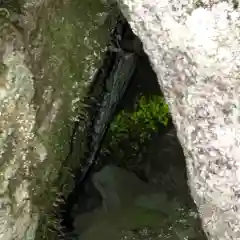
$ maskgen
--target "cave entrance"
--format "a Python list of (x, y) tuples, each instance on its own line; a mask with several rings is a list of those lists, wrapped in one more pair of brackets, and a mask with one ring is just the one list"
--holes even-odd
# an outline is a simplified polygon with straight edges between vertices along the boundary
[[(76, 231), (76, 224), (74, 228), (74, 222), (77, 218), (90, 213), (101, 207), (103, 203), (103, 197), (94, 184), (92, 178), (95, 173), (101, 171), (105, 166), (112, 165), (125, 170), (133, 174), (141, 181), (154, 187), (164, 193), (167, 197), (168, 201), (176, 201), (181, 203), (180, 205), (188, 209), (196, 208), (191, 198), (187, 184), (187, 176), (184, 155), (176, 134), (176, 132), (160, 89), (156, 75), (153, 70), (150, 62), (143, 50), (138, 48), (137, 57), (137, 63), (128, 86), (124, 94), (119, 102), (106, 131), (100, 148), (95, 156), (95, 160), (87, 173), (80, 183), (78, 182), (73, 193), (68, 200), (64, 207), (63, 222), (63, 226), (71, 233)], [(124, 23), (125, 32), (128, 32), (128, 40), (122, 43), (126, 51), (132, 51), (132, 48), (129, 50), (129, 38), (137, 38), (132, 32), (128, 24)], [(80, 220), (80, 226), (77, 232), (82, 231), (88, 218)], [(201, 231), (201, 239), (204, 239)], [(108, 67), (107, 69), (113, 69)]]

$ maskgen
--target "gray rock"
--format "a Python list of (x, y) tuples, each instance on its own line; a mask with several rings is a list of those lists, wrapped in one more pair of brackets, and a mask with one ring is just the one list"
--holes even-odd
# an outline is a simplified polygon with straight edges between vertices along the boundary
[(106, 166), (99, 172), (94, 174), (93, 179), (95, 185), (103, 199), (103, 208), (96, 209), (92, 212), (80, 215), (75, 220), (75, 229), (80, 235), (79, 240), (103, 240), (108, 239), (115, 240), (126, 239), (139, 240), (143, 239), (160, 240), (170, 239), (175, 240), (184, 240), (188, 237), (202, 237), (198, 229), (196, 231), (196, 218), (190, 216), (187, 211), (180, 208), (180, 204), (175, 201), (169, 201), (164, 193), (155, 193), (151, 186), (143, 182), (132, 173), (120, 168), (113, 166)]
[(117, 0), (122, 11), (129, 22), (134, 32), (143, 43), (144, 50), (149, 57), (169, 107), (177, 130), (177, 134), (185, 154), (188, 173), (188, 178), (192, 196), (201, 214), (204, 230), (211, 240), (240, 240), (240, 193), (240, 180), (239, 175), (240, 169), (239, 146), (240, 137), (239, 124), (239, 97), (240, 91), (239, 80), (240, 57), (237, 50), (240, 46), (240, 36), (239, 6), (238, 1), (202, 1), (205, 6), (201, 7), (193, 1), (177, 0), (170, 1), (138, 0)]
[(181, 207), (181, 206), (178, 202), (173, 200), (170, 202), (168, 199), (166, 194), (162, 193), (153, 193), (155, 194), (142, 195), (138, 197), (135, 201), (135, 205), (140, 207), (155, 211), (158, 211), (163, 213), (172, 217), (175, 217), (179, 216), (179, 211), (178, 211)]
[[(110, 12), (96, 1), (83, 1), (79, 3), (71, 1), (67, 1), (62, 5), (54, 1), (45, 5), (46, 1), (28, 0), (24, 1), (6, 0), (4, 5), (0, 7), (0, 134), (0, 240), (11, 240), (56, 239), (51, 236), (55, 234), (49, 229), (60, 228), (57, 219), (50, 214), (50, 208), (56, 208), (62, 200), (73, 188), (73, 181), (72, 170), (80, 165), (78, 161), (87, 150), (85, 146), (87, 125), (90, 121), (87, 111), (82, 103), (93, 80), (93, 73), (100, 66), (106, 45), (109, 40), (109, 27), (113, 27), (111, 23), (99, 24), (99, 16)], [(72, 139), (73, 125), (80, 114), (81, 122), (78, 133), (78, 138), (82, 140), (76, 149), (68, 146)], [(15, 14), (17, 4), (20, 9), (21, 14)], [(38, 16), (39, 8), (41, 9), (41, 20)], [(71, 36), (68, 40), (61, 36)], [(67, 157), (67, 164), (63, 163)]]
[(150, 190), (149, 186), (144, 182), (139, 179), (136, 175), (118, 167), (114, 166), (106, 166), (99, 172), (94, 174), (92, 179), (95, 187), (100, 193), (103, 199), (103, 208), (106, 210), (118, 209), (127, 205), (132, 204), (135, 198), (141, 194), (149, 192)]

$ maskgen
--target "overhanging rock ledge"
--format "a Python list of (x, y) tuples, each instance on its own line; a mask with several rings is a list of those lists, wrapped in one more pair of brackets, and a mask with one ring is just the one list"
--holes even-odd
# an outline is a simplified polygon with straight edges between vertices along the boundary
[(203, 7), (198, 7), (191, 1), (170, 1), (144, 0), (118, 0), (119, 7), (129, 22), (132, 29), (143, 43), (144, 50), (148, 55), (170, 108), (174, 123), (177, 129), (179, 139), (185, 154), (189, 180), (192, 196), (199, 209), (205, 231), (211, 240), (221, 240), (240, 239), (240, 194), (240, 161), (239, 156), (240, 128), (238, 116), (240, 89), (239, 73), (240, 63), (240, 57), (238, 49), (240, 49), (240, 31), (239, 10), (231, 3), (216, 1), (209, 7), (207, 1), (203, 1)]

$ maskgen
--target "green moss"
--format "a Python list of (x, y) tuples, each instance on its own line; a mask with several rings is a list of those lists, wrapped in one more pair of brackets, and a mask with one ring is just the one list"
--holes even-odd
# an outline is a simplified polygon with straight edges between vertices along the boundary
[[(61, 217), (59, 214), (59, 208), (73, 188), (74, 187), (73, 172), (82, 164), (78, 160), (83, 159), (85, 150), (86, 152), (86, 147), (84, 143), (84, 139), (82, 139), (81, 143), (78, 147), (78, 159), (68, 158), (68, 154), (70, 154), (71, 148), (69, 140), (72, 138), (73, 125), (71, 121), (64, 120), (65, 122), (60, 121), (56, 123), (52, 132), (52, 135), (47, 138), (43, 139), (44, 144), (49, 146), (53, 151), (50, 155), (50, 161), (43, 162), (41, 167), (33, 172), (37, 172), (36, 177), (36, 181), (31, 183), (34, 188), (34, 192), (32, 196), (32, 202), (41, 212), (41, 216), (37, 232), (36, 239), (57, 239), (62, 234)], [(84, 111), (83, 106), (81, 111)], [(50, 173), (46, 174), (47, 170)], [(45, 179), (42, 178), (45, 174)], [(60, 114), (58, 118), (61, 118)]]
[[(99, 67), (104, 48), (109, 39), (109, 28), (111, 27), (108, 23), (100, 24), (97, 21), (97, 14), (108, 10), (99, 2), (94, 0), (80, 1), (76, 0), (70, 1), (57, 0), (52, 1), (39, 12), (38, 27), (32, 34), (30, 40), (35, 43), (40, 32), (42, 36), (41, 43), (43, 44), (40, 59), (34, 64), (32, 64), (31, 69), (35, 76), (35, 93), (34, 102), (36, 106), (40, 106), (37, 113), (37, 122), (35, 131), (39, 139), (47, 149), (48, 156), (46, 160), (31, 169), (31, 184), (30, 188), (32, 202), (36, 208), (32, 211), (40, 211), (40, 216), (39, 225), (35, 239), (58, 239), (58, 235), (61, 234), (60, 216), (58, 215), (59, 205), (68, 195), (73, 190), (73, 173), (79, 167), (87, 149), (85, 143), (86, 138), (85, 129), (86, 124), (89, 120), (86, 114), (86, 108), (83, 103), (88, 93), (88, 86), (86, 83), (92, 80), (92, 71)], [(61, 99), (62, 103), (54, 122), (51, 127), (43, 131), (38, 131), (41, 127), (53, 106), (53, 100), (49, 104), (44, 97), (44, 91), (50, 87), (53, 91), (52, 100)], [(77, 158), (71, 155), (71, 139), (73, 136), (74, 119), (81, 116), (83, 120), (79, 123), (82, 127), (82, 130), (78, 132), (78, 140), (80, 143), (75, 150), (79, 152)], [(44, 72), (44, 76), (40, 75)], [(72, 102), (76, 102), (75, 106)]]
[(103, 145), (102, 153), (102, 157), (110, 156), (110, 158), (114, 160), (116, 164), (136, 172), (136, 166), (139, 166), (141, 164), (142, 158), (147, 141), (150, 139), (153, 133), (158, 131), (162, 127), (167, 127), (169, 120), (169, 115), (168, 106), (164, 101), (163, 97), (157, 96), (147, 97), (140, 95), (136, 101), (135, 108), (134, 112), (129, 112), (122, 110), (114, 119), (110, 126), (106, 136), (106, 139)]

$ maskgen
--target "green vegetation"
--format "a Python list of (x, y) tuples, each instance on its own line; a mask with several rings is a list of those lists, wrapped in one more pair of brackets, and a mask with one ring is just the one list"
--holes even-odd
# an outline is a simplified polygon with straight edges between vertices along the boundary
[[(32, 30), (29, 41), (35, 43), (37, 48), (41, 50), (40, 54), (34, 57), (38, 60), (32, 64), (31, 69), (36, 79), (34, 82), (35, 94), (33, 101), (36, 106), (41, 106), (37, 115), (36, 134), (39, 140), (46, 147), (48, 154), (48, 158), (31, 171), (32, 175), (31, 184), (31, 201), (36, 208), (36, 211), (40, 211), (40, 219), (35, 239), (59, 239), (58, 235), (62, 235), (61, 223), (61, 216), (58, 216), (59, 207), (64, 200), (72, 190), (74, 185), (73, 178), (74, 173), (81, 163), (81, 161), (87, 151), (86, 142), (86, 128), (89, 121), (87, 113), (86, 104), (84, 100), (87, 97), (89, 85), (85, 84), (90, 82), (92, 71), (99, 67), (104, 52), (104, 48), (109, 40), (109, 29), (113, 23), (104, 22), (99, 13), (110, 13), (110, 10), (99, 2), (94, 0), (86, 1), (67, 1), (58, 0), (50, 2), (39, 10), (36, 29)], [(50, 114), (55, 114), (55, 111), (50, 112), (55, 102), (58, 103), (58, 99), (61, 104), (61, 108), (56, 111), (56, 120), (50, 127), (43, 128), (45, 118)], [(76, 135), (72, 136), (74, 120), (81, 119), (80, 126)], [(45, 89), (51, 89), (51, 101), (45, 98)], [(77, 151), (70, 143), (72, 137), (77, 143)], [(40, 72), (44, 72), (44, 76), (41, 76)], [(41, 32), (41, 40), (38, 39)]]
[(149, 141), (153, 133), (157, 132), (163, 127), (167, 127), (169, 120), (169, 115), (168, 106), (165, 101), (163, 97), (159, 96), (146, 97), (141, 94), (137, 99), (135, 104), (133, 113), (122, 110), (114, 119), (110, 126), (106, 136), (106, 139), (103, 145), (102, 151), (102, 155), (106, 158), (110, 157), (110, 161), (118, 165), (133, 171), (136, 172), (144, 161), (143, 155), (148, 141)]

